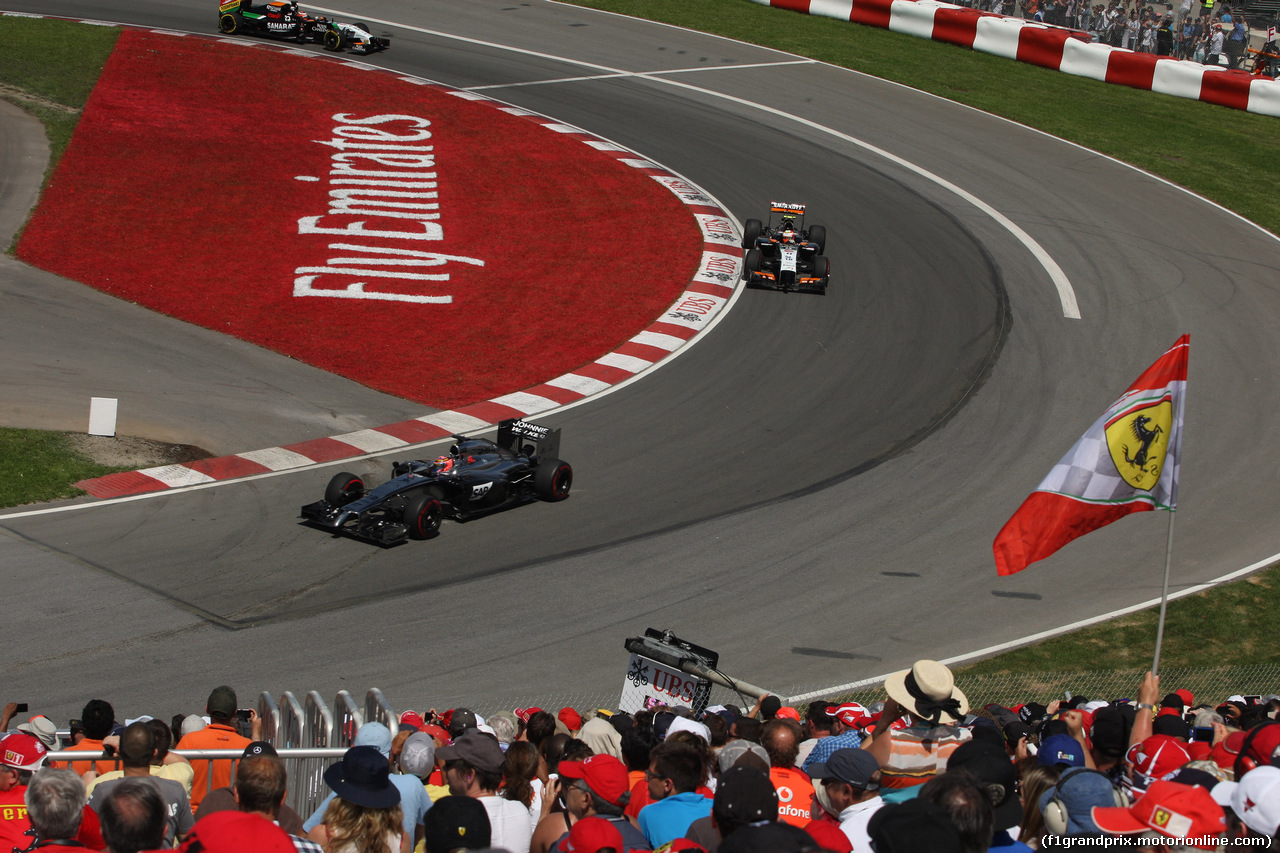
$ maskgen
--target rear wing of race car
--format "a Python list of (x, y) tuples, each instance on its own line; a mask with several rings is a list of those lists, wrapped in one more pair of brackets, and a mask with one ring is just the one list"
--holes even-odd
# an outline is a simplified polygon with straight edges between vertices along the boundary
[(770, 220), (772, 224), (776, 218), (779, 223), (789, 220), (795, 220), (799, 219), (802, 226), (806, 205), (794, 203), (785, 203), (773, 201), (770, 208)]
[(535, 457), (539, 459), (558, 458), (561, 433), (560, 428), (552, 429), (516, 419), (510, 419), (499, 422), (496, 444), (517, 454)]

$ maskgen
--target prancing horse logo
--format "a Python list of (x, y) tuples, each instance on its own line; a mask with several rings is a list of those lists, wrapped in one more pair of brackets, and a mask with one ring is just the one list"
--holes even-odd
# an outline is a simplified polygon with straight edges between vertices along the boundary
[(1165, 399), (1155, 403), (1128, 409), (1105, 425), (1105, 436), (1109, 452), (1119, 474), (1130, 486), (1147, 491), (1154, 488), (1163, 470), (1173, 416), (1171, 400)]

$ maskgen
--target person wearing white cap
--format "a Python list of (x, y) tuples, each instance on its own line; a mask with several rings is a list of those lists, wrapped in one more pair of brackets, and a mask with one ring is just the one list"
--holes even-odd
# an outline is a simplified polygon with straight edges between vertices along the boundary
[(58, 749), (58, 740), (56, 724), (45, 715), (33, 715), (28, 722), (20, 724), (15, 728), (19, 731), (34, 735), (51, 751)]
[(1244, 774), (1238, 783), (1221, 782), (1213, 788), (1214, 797), (1221, 805), (1228, 795), (1230, 808), (1238, 822), (1231, 827), (1239, 838), (1267, 838), (1274, 839), (1280, 836), (1280, 767), (1270, 766), (1260, 766)]
[[(882, 770), (881, 786), (885, 788), (905, 788), (925, 783), (936, 774), (945, 771), (948, 757), (963, 743), (973, 737), (968, 730), (955, 726), (969, 710), (969, 703), (963, 692), (954, 686), (954, 678), (948, 667), (934, 660), (919, 660), (908, 670), (895, 673), (886, 679), (885, 689), (889, 697), (868, 743), (862, 746), (878, 760)], [(893, 729), (893, 723), (904, 715), (908, 716), (908, 727)]]

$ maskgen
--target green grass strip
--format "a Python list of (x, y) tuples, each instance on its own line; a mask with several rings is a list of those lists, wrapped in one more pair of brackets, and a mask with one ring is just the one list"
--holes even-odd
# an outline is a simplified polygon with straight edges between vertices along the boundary
[(0, 427), (0, 508), (73, 497), (86, 494), (72, 485), (80, 480), (132, 469), (96, 464), (73, 450), (66, 433)]
[(0, 20), (0, 42), (6, 46), (0, 53), (0, 83), (4, 87), (0, 94), (31, 112), (44, 122), (52, 147), (51, 169), (69, 142), (91, 92), (119, 36), (120, 28), (87, 25), (70, 21), (3, 16)]

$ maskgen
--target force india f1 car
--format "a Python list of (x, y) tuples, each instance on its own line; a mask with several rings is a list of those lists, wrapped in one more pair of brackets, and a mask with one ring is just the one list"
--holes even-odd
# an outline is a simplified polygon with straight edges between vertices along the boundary
[(743, 275), (749, 285), (785, 290), (798, 290), (825, 293), (829, 280), (829, 263), (825, 257), (826, 229), (819, 224), (804, 228), (805, 205), (772, 202), (768, 227), (757, 219), (748, 219), (744, 226), (743, 248), (747, 250), (744, 258)]
[(449, 453), (432, 461), (393, 462), (393, 480), (368, 490), (358, 475), (342, 472), (330, 479), (323, 500), (301, 507), (301, 516), (312, 525), (390, 546), (408, 539), (428, 539), (437, 535), (443, 517), (464, 521), (536, 500), (555, 502), (568, 498), (573, 476), (570, 465), (558, 459), (560, 431), (518, 420), (501, 421), (496, 442), (457, 435)]
[(336, 51), (347, 49), (363, 55), (389, 48), (389, 36), (373, 36), (369, 25), (361, 22), (341, 23), (322, 17), (313, 17), (288, 0), (278, 0), (261, 5), (253, 5), (250, 0), (221, 0), (219, 14), (219, 30), (226, 34), (244, 33), (292, 40), (302, 43), (322, 43), (327, 50)]

